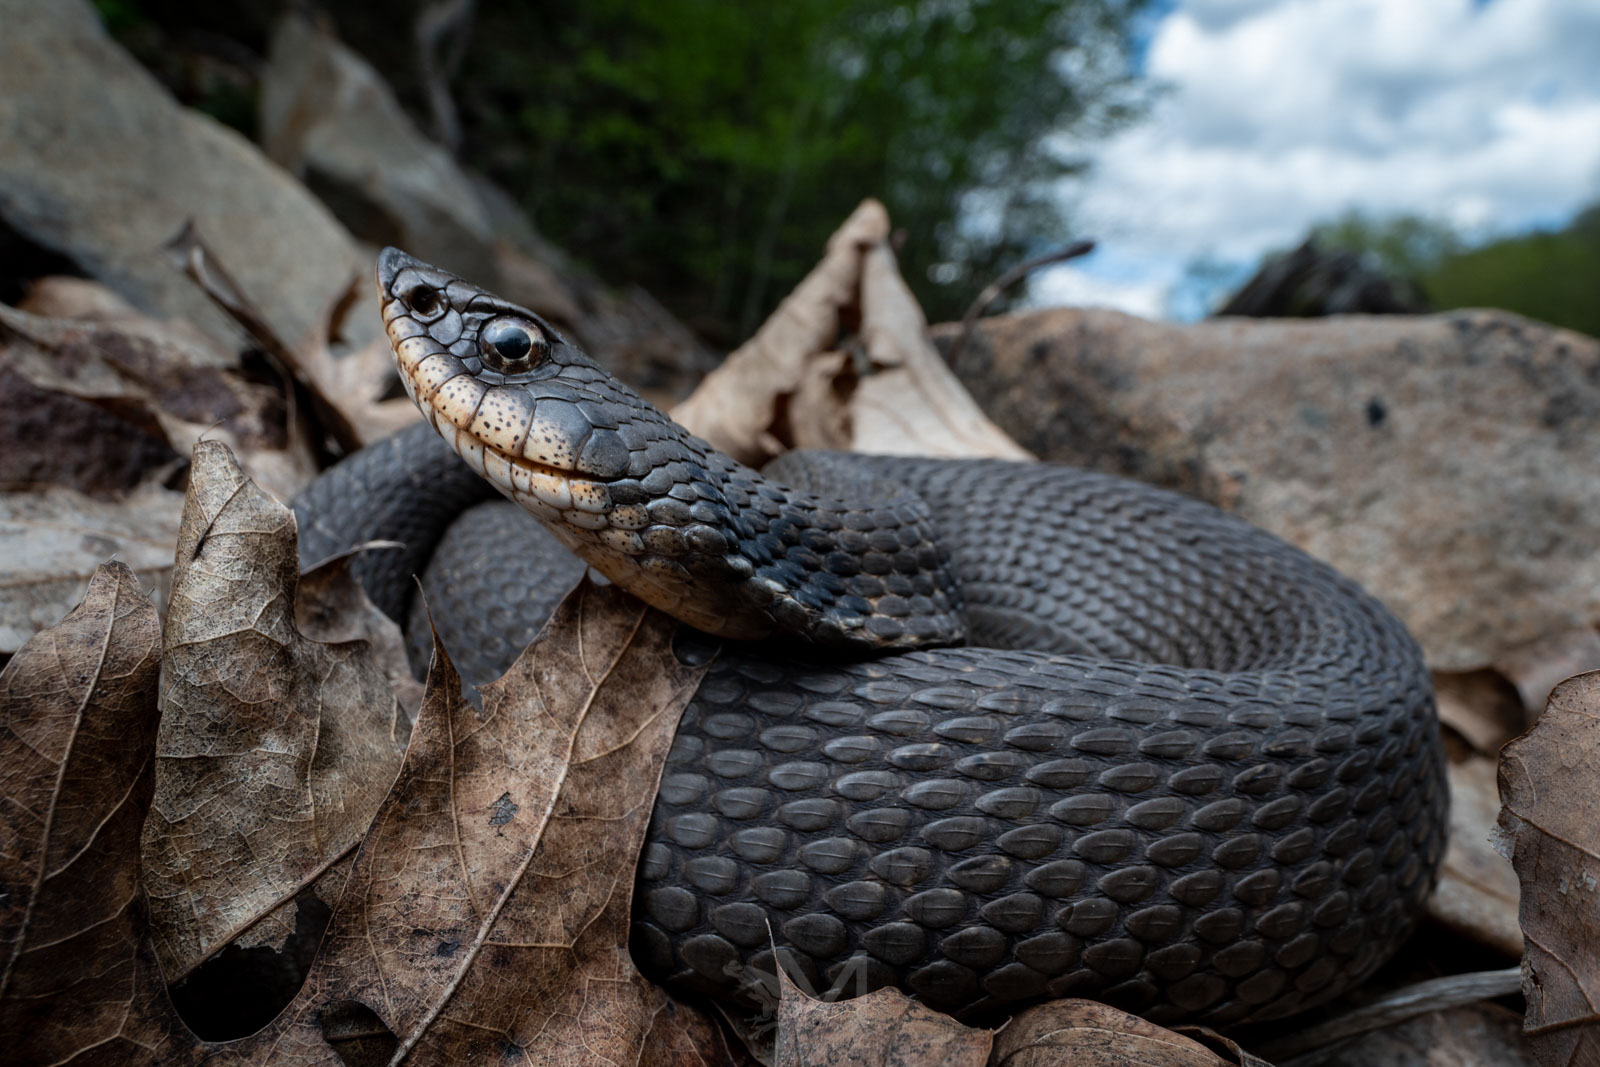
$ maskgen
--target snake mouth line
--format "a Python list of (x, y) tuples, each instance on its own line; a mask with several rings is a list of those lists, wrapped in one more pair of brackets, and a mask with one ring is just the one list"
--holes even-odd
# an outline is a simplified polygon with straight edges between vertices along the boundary
[[(423, 394), (414, 377), (408, 374), (403, 377), (430, 426), (470, 468), (485, 478), (502, 493), (533, 514), (575, 529), (619, 541), (615, 547), (629, 555), (643, 551), (642, 541), (609, 528), (617, 521), (634, 528), (644, 524), (643, 518), (624, 508), (620, 513), (613, 504), (609, 483), (617, 480), (515, 454), (472, 429), (482, 413), (474, 408), (466, 428)], [(531, 425), (512, 441), (520, 447), (537, 428)]]

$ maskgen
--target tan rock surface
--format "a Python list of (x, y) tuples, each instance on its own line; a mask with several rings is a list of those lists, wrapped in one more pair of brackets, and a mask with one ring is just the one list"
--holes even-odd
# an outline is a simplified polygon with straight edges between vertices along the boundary
[[(1126, 475), (1200, 495), (1294, 542), (1361, 581), (1410, 625), (1436, 669), (1464, 670), (1486, 665), (1520, 645), (1600, 618), (1600, 341), (1501, 312), (1266, 321), (1222, 319), (1186, 326), (1150, 322), (1110, 311), (1058, 309), (998, 317), (982, 324), (958, 360), (957, 373), (993, 419), (1023, 445), (1046, 458)], [(947, 346), (956, 330), (947, 326), (935, 332)]]

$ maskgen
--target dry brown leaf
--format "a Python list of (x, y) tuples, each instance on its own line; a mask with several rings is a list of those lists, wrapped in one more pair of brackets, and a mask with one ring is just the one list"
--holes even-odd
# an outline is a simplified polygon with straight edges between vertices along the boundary
[(1466, 672), (1433, 672), (1439, 719), (1468, 744), (1475, 753), (1492, 758), (1496, 756), (1504, 744), (1525, 730), (1526, 722), (1520, 696), (1511, 682), (1496, 670), (1482, 669)]
[(0, 929), (0, 1037), (9, 1063), (59, 1063), (72, 1053), (93, 1048), (108, 1059), (128, 1043), (148, 1043), (154, 1036), (142, 1019), (129, 1019), (128, 1006), (150, 988), (153, 968), (137, 959), (145, 922), (138, 876), (138, 831), (150, 798), (149, 756), (155, 730), (161, 622), (130, 568), (111, 562), (95, 572), (83, 602), (56, 626), (34, 636), (0, 673)]
[(405, 734), (409, 736), (410, 723), (414, 721), (423, 697), (423, 686), (413, 673), (407, 656), (405, 638), (397, 624), (372, 603), (349, 569), (359, 552), (393, 547), (395, 542), (372, 542), (349, 553), (325, 560), (300, 576), (295, 601), (295, 626), (303, 638), (326, 645), (363, 641), (370, 646), (376, 663), (383, 671), (406, 716)]
[(1463, 763), (1452, 763), (1447, 767), (1450, 787), (1450, 821), (1448, 843), (1436, 889), (1426, 904), (1429, 916), (1459, 934), (1497, 950), (1515, 960), (1523, 951), (1522, 931), (1518, 923), (1519, 888), (1515, 871), (1490, 843), (1499, 809), (1495, 760), (1476, 755)]
[(362, 844), (318, 958), (299, 996), (270, 1027), (246, 1041), (208, 1047), (212, 1062), (306, 1064), (335, 1062), (323, 1032), (363, 1062), (705, 1063), (714, 1051), (712, 1023), (641, 979), (626, 950), (634, 863), (650, 813), (655, 785), (680, 714), (706, 666), (682, 664), (671, 652), (675, 622), (617, 590), (584, 584), (564, 601), (540, 637), (501, 680), (485, 688), (482, 711), (464, 701), (454, 666), (437, 646), (423, 704), (402, 769)]
[[(809, 375), (807, 363), (813, 356), (834, 349), (846, 311), (858, 305), (863, 250), (888, 239), (889, 217), (879, 201), (866, 199), (830, 238), (824, 258), (784, 300), (750, 340), (733, 353), (671, 414), (677, 421), (730, 456), (757, 468), (796, 443), (779, 440), (773, 433), (782, 406), (799, 391)], [(807, 442), (807, 447), (844, 447), (846, 442)]]
[(1088, 1000), (1060, 1000), (1026, 1010), (997, 1032), (991, 1064), (995, 1067), (1046, 1067), (1050, 1065), (1071, 1065), (1075, 1067), (1227, 1067), (1227, 1062), (1196, 1041), (1109, 1006)]
[(862, 376), (850, 404), (851, 448), (861, 452), (939, 457), (992, 457), (1023, 460), (1036, 458), (989, 420), (929, 341), (927, 319), (899, 272), (894, 254), (885, 241), (867, 250), (862, 273), (862, 334), (872, 366), (871, 373)]
[(1496, 845), (1514, 866), (1521, 885), (1520, 923), (1525, 937), (1523, 990), (1527, 1000), (1525, 1027), (1536, 1061), (1545, 1066), (1600, 1064), (1600, 821), (1595, 814), (1600, 805), (1600, 672), (1589, 672), (1556, 685), (1543, 716), (1529, 733), (1507, 745), (1501, 753), (1499, 774), (1502, 803)]
[[(0, 1038), (26, 1062), (60, 1062), (81, 1054), (106, 1064), (339, 1064), (323, 1033), (361, 1061), (711, 1064), (743, 1061), (705, 1016), (670, 999), (634, 972), (626, 950), (634, 860), (647, 824), (656, 781), (680, 713), (700, 681), (706, 663), (684, 664), (671, 651), (675, 623), (616, 590), (585, 585), (565, 601), (549, 627), (506, 677), (487, 689), (481, 713), (465, 702), (449, 658), (438, 654), (408, 757), (356, 858), (320, 955), (298, 997), (270, 1026), (240, 1042), (204, 1043), (185, 1031), (164, 994), (141, 912), (136, 837), (152, 747), (156, 622), (146, 603), (142, 636), (112, 633), (100, 657), (58, 656), (53, 631), (17, 658), (7, 673), (7, 720), (18, 745), (47, 758), (9, 760), (5, 795), (24, 799), (59, 788), (60, 828), (91, 831), (91, 848), (71, 839), (33, 860), (35, 870), (65, 849), (73, 885), (46, 880), (32, 910), (53, 935), (95, 937), (97, 944), (65, 942), (77, 957), (63, 962), (40, 954), (49, 984), (24, 1000), (0, 999)], [(97, 709), (93, 688), (52, 702), (52, 658), (80, 689), (142, 647), (138, 672), (123, 671), (128, 706), (107, 702), (108, 714), (73, 747), (72, 760), (115, 760), (115, 769), (61, 776), (49, 761), (50, 743), (13, 712), (8, 692), (14, 678), (27, 682), (22, 705)], [(25, 856), (30, 813), (11, 807), (9, 856)], [(28, 890), (35, 877), (6, 868), (7, 883)], [(92, 797), (122, 800), (110, 813), (95, 810)], [(108, 915), (84, 884), (97, 893), (117, 895)], [(217, 521), (208, 540), (235, 539)]]
[(421, 1062), (463, 1062), (528, 1053), (557, 1062), (633, 1062), (644, 1048), (684, 1043), (684, 1020), (694, 1018), (635, 972), (627, 948), (634, 866), (652, 806), (656, 783), (680, 715), (705, 669), (680, 663), (670, 648), (677, 623), (616, 589), (583, 584), (563, 601), (543, 634), (503, 678), (484, 688), (481, 714), (464, 701), (449, 660), (438, 655), (408, 761), (392, 798), (375, 821), (356, 876), (373, 890), (361, 900), (365, 913), (334, 923), (329, 942), (337, 955), (346, 936), (367, 970), (367, 1003)]
[[(286, 431), (282, 394), (275, 388), (246, 381), (235, 369), (237, 358), (185, 323), (156, 320), (134, 313), (112, 313), (79, 290), (52, 303), (84, 302), (95, 312), (91, 318), (44, 318), (0, 305), (0, 337), (7, 343), (0, 361), (13, 379), (8, 396), (20, 386), (33, 394), (30, 403), (0, 436), (7, 454), (0, 476), (14, 484), (13, 466), (31, 459), (32, 484), (60, 484), (92, 493), (109, 481), (113, 489), (126, 489), (177, 464), (202, 437), (232, 446), (252, 478), (285, 500), (316, 475), (316, 461), (304, 436)], [(108, 467), (125, 472), (119, 485), (105, 474)], [(74, 478), (50, 477), (50, 467), (65, 468)]]
[(782, 967), (778, 968), (779, 1001), (775, 1053), (776, 1067), (806, 1067), (823, 1064), (850, 1064), (865, 1067), (919, 1067), (932, 1064), (979, 1067), (987, 1063), (995, 1035), (990, 1031), (965, 1027), (946, 1014), (928, 1009), (889, 987), (853, 999), (829, 1002), (810, 997), (798, 989)]
[[(1058, 1000), (1026, 1010), (995, 1031), (966, 1027), (945, 1014), (928, 1009), (891, 987), (843, 1001), (823, 1001), (804, 994), (781, 967), (778, 974), (779, 1002), (774, 1054), (775, 1067), (804, 1067), (821, 1064), (856, 1064), (865, 1067), (922, 1067), (926, 1065), (992, 1065), (998, 1067), (1228, 1067), (1229, 1063), (1195, 1040), (1106, 1005), (1086, 1000)], [(1233, 1063), (1261, 1064), (1256, 1058), (1241, 1052)]]
[(164, 602), (172, 568), (172, 547), (177, 534), (184, 495), (151, 483), (116, 501), (99, 500), (66, 488), (52, 488), (37, 492), (0, 492), (0, 630), (0, 654), (15, 652), (33, 635), (57, 621), (81, 599), (92, 576), (103, 560), (115, 557), (130, 567), (146, 587), (155, 587), (158, 602)]
[(1494, 666), (1516, 689), (1522, 700), (1526, 723), (1532, 723), (1544, 709), (1555, 686), (1566, 679), (1585, 672), (1600, 669), (1600, 633), (1588, 626), (1552, 634), (1518, 648), (1497, 660)]
[[(789, 448), (852, 449), (865, 452), (955, 457), (988, 456), (1017, 459), (1034, 458), (988, 420), (929, 342), (926, 319), (900, 274), (888, 242), (888, 217), (880, 203), (867, 199), (830, 239), (825, 257), (752, 338), (715, 371), (672, 413), (681, 423), (742, 462), (758, 466)], [(851, 317), (859, 319), (861, 353), (836, 351), (841, 327)]]
[[(169, 981), (175, 981), (281, 908), (289, 914), (268, 919), (267, 939), (295, 926), (293, 898), (353, 851), (394, 776), (404, 749), (407, 722), (389, 682), (393, 666), (365, 639), (324, 645), (296, 629), (297, 556), (293, 515), (245, 477), (225, 445), (204, 441), (195, 450), (164, 631), (162, 717), (157, 744), (155, 799), (143, 833), (144, 874), (157, 950)], [(307, 591), (342, 599), (347, 609), (359, 598), (341, 564), (334, 573), (313, 578)], [(396, 632), (389, 641), (391, 661), (401, 640)], [(304, 614), (326, 616), (334, 609), (325, 605)], [(337, 885), (319, 892), (326, 900), (337, 896)]]

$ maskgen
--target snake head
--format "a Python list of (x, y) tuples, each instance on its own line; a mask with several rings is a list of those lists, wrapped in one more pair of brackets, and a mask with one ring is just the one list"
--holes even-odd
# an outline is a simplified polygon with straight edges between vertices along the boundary
[[(600, 486), (649, 472), (640, 445), (666, 433), (671, 424), (658, 412), (602, 370), (542, 317), (390, 247), (378, 257), (377, 280), (385, 325), (405, 389), (424, 415), (467, 461), (503, 490), (520, 489), (555, 510), (603, 514), (614, 503)], [(656, 426), (656, 434), (633, 423)]]
[(607, 576), (649, 602), (711, 632), (756, 637), (772, 629), (771, 621), (701, 593), (702, 582), (723, 588), (752, 577), (725, 525), (732, 509), (712, 468), (735, 467), (593, 362), (541, 316), (390, 247), (379, 255), (376, 274), (383, 319), (403, 385), (426, 419), (469, 466), (546, 525), (568, 547)]
[[(925, 505), (897, 497), (893, 487), (873, 486), (872, 499), (854, 502), (819, 497), (764, 478), (694, 436), (594, 363), (540, 316), (391, 247), (378, 259), (377, 280), (385, 327), (404, 387), (430, 424), (468, 465), (539, 520), (586, 562), (638, 597), (709, 633), (747, 639), (787, 632), (814, 643), (872, 650), (951, 642), (962, 632), (953, 580), (934, 543)], [(865, 575), (850, 553), (876, 549), (884, 567), (894, 553), (896, 576)]]

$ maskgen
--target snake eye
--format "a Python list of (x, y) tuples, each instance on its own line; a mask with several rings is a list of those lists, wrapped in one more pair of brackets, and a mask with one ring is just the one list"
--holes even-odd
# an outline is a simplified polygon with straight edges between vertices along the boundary
[(508, 374), (530, 369), (544, 358), (550, 347), (543, 334), (529, 323), (511, 318), (500, 318), (492, 321), (483, 328), (480, 337), (480, 348), (486, 364), (493, 369)]
[(420, 284), (412, 288), (402, 296), (403, 303), (415, 314), (428, 320), (441, 310), (442, 303), (438, 290), (431, 286)]

